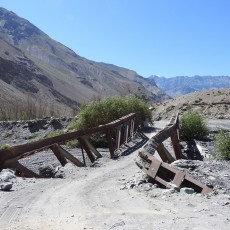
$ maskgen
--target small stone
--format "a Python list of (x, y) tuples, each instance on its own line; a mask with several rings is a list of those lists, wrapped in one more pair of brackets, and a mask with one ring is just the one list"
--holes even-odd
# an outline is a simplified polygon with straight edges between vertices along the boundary
[(10, 191), (12, 187), (13, 184), (11, 183), (4, 183), (0, 185), (1, 190), (4, 191)]
[(181, 192), (188, 194), (194, 194), (195, 192), (195, 190), (191, 188), (183, 187), (185, 188), (181, 188), (180, 191)]
[(13, 179), (17, 177), (15, 176), (13, 171), (9, 169), (3, 169), (1, 173), (0, 174), (0, 181), (7, 182), (9, 182)]
[(135, 186), (135, 184), (133, 183), (131, 184), (130, 184), (129, 188), (133, 189)]
[(180, 191), (180, 187), (179, 187), (176, 185), (172, 183), (168, 183), (167, 186), (167, 188), (171, 189), (175, 189), (174, 190), (179, 192)]
[(215, 181), (217, 179), (215, 177), (211, 176), (209, 176), (208, 179), (212, 181)]

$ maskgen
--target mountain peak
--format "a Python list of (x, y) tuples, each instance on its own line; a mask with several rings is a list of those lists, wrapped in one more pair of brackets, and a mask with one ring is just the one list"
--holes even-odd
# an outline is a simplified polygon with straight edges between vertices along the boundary
[(17, 45), (21, 42), (20, 41), (24, 39), (28, 39), (32, 37), (36, 37), (37, 35), (41, 35), (42, 33), (39, 29), (28, 21), (18, 16), (13, 12), (5, 9), (1, 7), (0, 10), (0, 35), (4, 37), (6, 36), (6, 35), (11, 37), (11, 43)]

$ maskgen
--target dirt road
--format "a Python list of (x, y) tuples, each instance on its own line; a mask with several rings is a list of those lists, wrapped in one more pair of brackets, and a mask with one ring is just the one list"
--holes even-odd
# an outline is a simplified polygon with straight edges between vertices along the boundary
[(171, 193), (167, 190), (157, 188), (149, 191), (144, 189), (140, 191), (133, 189), (128, 189), (124, 186), (131, 180), (137, 180), (144, 175), (135, 164), (134, 160), (138, 152), (136, 151), (126, 156), (122, 156), (116, 160), (112, 160), (108, 158), (102, 158), (97, 162), (100, 167), (78, 168), (70, 164), (65, 166), (66, 179), (27, 179), (26, 183), (21, 177), (18, 181), (14, 192), (0, 192), (0, 229), (54, 229), (88, 229), (107, 230), (112, 229), (116, 230), (127, 229), (139, 230), (146, 229), (230, 229), (230, 197), (224, 194), (211, 197), (178, 193)]

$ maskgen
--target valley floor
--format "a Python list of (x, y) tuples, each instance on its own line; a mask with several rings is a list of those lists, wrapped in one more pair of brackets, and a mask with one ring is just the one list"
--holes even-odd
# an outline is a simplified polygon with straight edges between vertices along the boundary
[[(107, 230), (112, 229), (116, 230), (127, 229), (139, 230), (148, 229), (191, 229), (195, 230), (212, 229), (230, 229), (230, 195), (225, 194), (221, 194), (213, 196), (204, 196), (199, 194), (193, 195), (178, 193), (170, 193), (163, 189), (158, 188), (150, 190), (126, 188), (126, 184), (131, 180), (138, 180), (144, 176), (144, 173), (136, 166), (134, 161), (137, 155), (137, 150), (128, 155), (122, 156), (115, 160), (104, 157), (99, 159), (97, 164), (93, 167), (81, 168), (74, 167), (72, 164), (67, 164), (64, 168), (67, 179), (28, 179), (18, 178), (11, 192), (0, 192), (0, 229), (54, 229), (84, 229)], [(166, 123), (161, 121), (155, 124), (158, 128), (162, 128)], [(146, 134), (149, 137), (154, 136), (155, 132)], [(134, 144), (141, 140), (137, 138)]]

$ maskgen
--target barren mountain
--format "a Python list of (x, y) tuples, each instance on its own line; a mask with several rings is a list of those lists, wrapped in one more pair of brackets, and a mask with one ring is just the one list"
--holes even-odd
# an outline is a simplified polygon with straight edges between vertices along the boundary
[(156, 118), (169, 118), (173, 113), (178, 111), (182, 114), (187, 111), (191, 109), (198, 112), (208, 118), (230, 119), (230, 87), (225, 89), (213, 90), (206, 90), (192, 93), (188, 94), (169, 100), (157, 104), (153, 106), (154, 116)]
[(179, 96), (194, 92), (196, 91), (214, 89), (218, 89), (229, 88), (230, 86), (230, 77), (228, 76), (195, 76), (191, 77), (185, 76), (178, 76), (170, 78), (161, 77), (153, 75), (149, 77), (149, 79), (153, 79), (158, 87), (163, 90), (169, 95), (173, 97)]
[(96, 99), (114, 95), (125, 95), (130, 93), (135, 94), (152, 102), (161, 101), (169, 97), (152, 82), (140, 76), (134, 71), (112, 65), (91, 61), (79, 56), (72, 50), (51, 38), (28, 21), (3, 8), (0, 8), (0, 87), (1, 97), (9, 101), (16, 98), (23, 100), (28, 97), (36, 98), (50, 104), (68, 109), (71, 108), (77, 108), (81, 103), (86, 102), (92, 99)]

